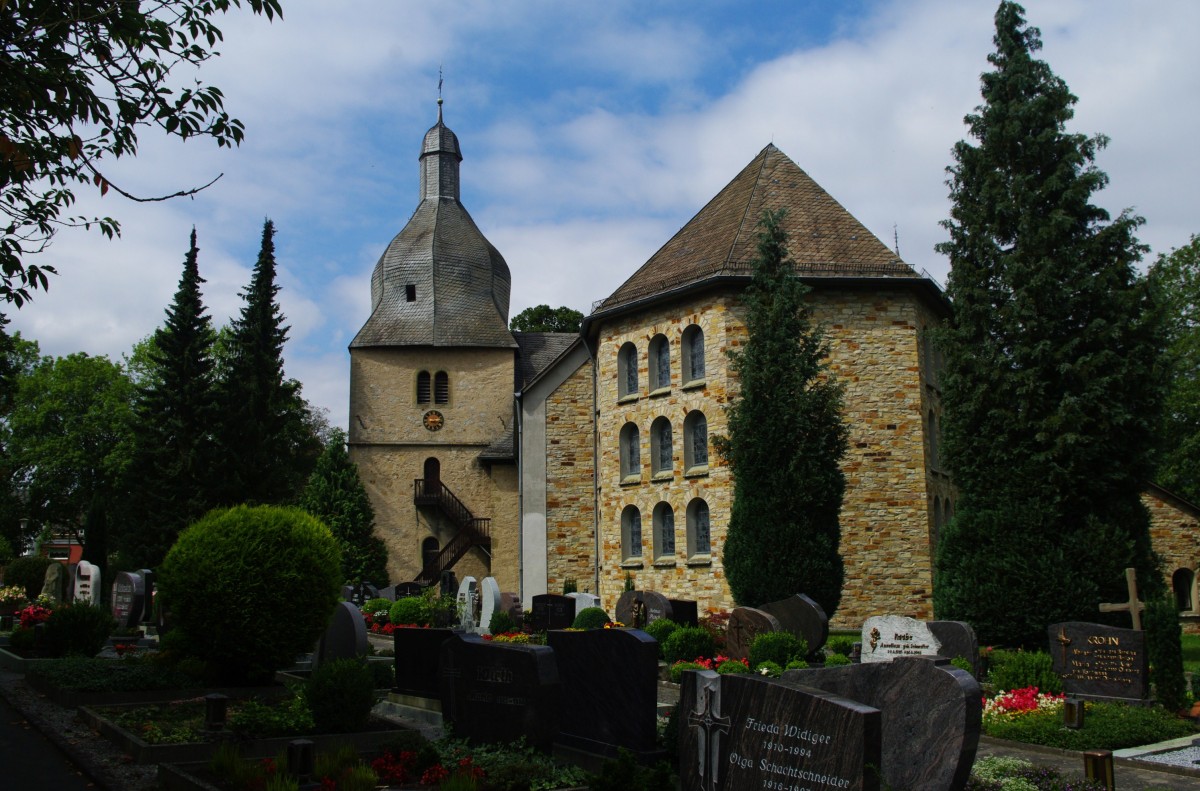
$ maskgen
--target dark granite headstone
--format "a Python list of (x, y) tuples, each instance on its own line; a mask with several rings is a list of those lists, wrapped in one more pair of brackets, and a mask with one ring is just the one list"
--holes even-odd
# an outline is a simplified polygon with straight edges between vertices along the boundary
[(673, 599), (668, 599), (673, 613), (672, 620), (680, 626), (689, 627), (694, 627), (698, 626), (698, 611), (697, 602), (691, 600)]
[(653, 621), (661, 619), (675, 620), (673, 608), (670, 601), (663, 595), (654, 591), (635, 591), (625, 591), (618, 600), (615, 610), (615, 619), (628, 627), (641, 629)]
[(368, 582), (361, 582), (351, 587), (350, 595), (346, 599), (360, 608), (367, 600), (379, 597), (379, 592), (375, 585)]
[(501, 592), (501, 610), (510, 615), (518, 625), (523, 624), (524, 614), (523, 605), (521, 600), (519, 594), (510, 592)]
[(433, 699), (440, 699), (441, 687), (438, 669), (441, 645), (455, 635), (451, 629), (403, 627), (394, 629), (395, 691), (400, 694)]
[(322, 663), (338, 659), (357, 658), (364, 658), (368, 650), (368, 642), (367, 631), (362, 613), (355, 604), (347, 601), (337, 602), (324, 634), (320, 639), (313, 658), (314, 668)]
[(656, 744), (656, 720), (658, 649), (657, 642), (643, 631), (624, 629), (596, 629), (587, 631), (553, 631), (548, 633), (548, 645), (554, 651), (561, 683), (558, 743), (596, 755), (615, 758), (618, 747), (629, 749), (646, 764), (660, 757)]
[(982, 690), (972, 675), (954, 667), (944, 657), (900, 657), (889, 662), (786, 671), (782, 677), (786, 681), (824, 690), (878, 709), (882, 712), (882, 755), (883, 779), (887, 787), (925, 791), (956, 791), (964, 787), (974, 761), (981, 728)]
[(117, 623), (117, 628), (134, 628), (140, 623), (144, 612), (145, 592), (145, 580), (141, 572), (119, 572), (114, 578), (111, 594), (111, 613)]
[(733, 659), (748, 659), (751, 646), (755, 637), (762, 633), (783, 630), (777, 618), (761, 610), (747, 607), (736, 607), (731, 612), (727, 628), (725, 654)]
[(951, 621), (932, 621), (927, 624), (935, 638), (941, 643), (941, 655), (949, 659), (960, 657), (965, 658), (971, 665), (973, 674), (978, 679), (981, 672), (978, 647), (978, 640), (973, 628), (967, 622)]
[(1144, 632), (1085, 622), (1065, 622), (1049, 626), (1048, 634), (1054, 672), (1062, 678), (1066, 694), (1087, 699), (1138, 701), (1147, 700), (1149, 691), (1148, 678), (1149, 674)]
[(758, 609), (775, 617), (779, 622), (781, 629), (788, 632), (805, 641), (809, 656), (814, 655), (821, 651), (827, 640), (829, 631), (827, 615), (819, 604), (805, 594), (796, 594), (785, 599), (760, 605)]
[(441, 573), (439, 583), (441, 596), (456, 596), (459, 588), (459, 583), (454, 571), (450, 570), (446, 570)]
[(683, 791), (760, 791), (764, 789), (852, 789), (856, 791), (878, 791), (881, 760), (881, 716), (878, 709), (826, 692), (785, 681), (753, 675), (720, 675), (711, 671), (685, 671), (678, 712), (679, 731), (680, 787)]
[(153, 621), (155, 617), (154, 605), (156, 596), (156, 573), (150, 569), (141, 569), (136, 573), (140, 574), (143, 581), (143, 610), (141, 619), (143, 623), (149, 623)]
[(569, 628), (575, 620), (575, 599), (568, 596), (552, 594), (540, 594), (532, 597), (531, 623), (535, 632)]
[(413, 582), (404, 582), (391, 587), (392, 594), (391, 599), (398, 600), (402, 598), (423, 596), (425, 589), (420, 584)]
[(453, 726), (455, 733), (474, 744), (508, 743), (523, 737), (528, 745), (549, 753), (558, 730), (558, 714), (560, 683), (553, 649), (544, 646), (486, 641), (480, 636), (459, 634), (448, 640), (441, 646), (440, 663), (443, 721)]

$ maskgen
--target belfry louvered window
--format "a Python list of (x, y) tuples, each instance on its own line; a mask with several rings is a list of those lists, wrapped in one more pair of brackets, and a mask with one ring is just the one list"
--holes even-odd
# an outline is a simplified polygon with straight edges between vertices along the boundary
[(417, 404), (422, 405), (429, 404), (431, 399), (431, 377), (429, 371), (422, 371), (417, 374), (416, 391), (416, 398)]
[(438, 371), (434, 377), (434, 399), (436, 404), (447, 404), (449, 400), (449, 389), (448, 374), (443, 371)]

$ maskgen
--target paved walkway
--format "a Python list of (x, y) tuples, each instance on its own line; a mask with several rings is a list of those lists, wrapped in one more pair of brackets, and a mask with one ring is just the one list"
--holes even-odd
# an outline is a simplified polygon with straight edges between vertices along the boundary
[(0, 695), (0, 770), (3, 774), (3, 788), (15, 791), (79, 791), (96, 788), (95, 784), (81, 773), (63, 752), (59, 750), (35, 727), (4, 698)]

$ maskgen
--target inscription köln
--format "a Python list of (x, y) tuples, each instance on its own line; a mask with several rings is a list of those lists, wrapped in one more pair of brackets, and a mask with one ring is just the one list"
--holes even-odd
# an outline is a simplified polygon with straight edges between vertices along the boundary
[(1115, 628), (1086, 622), (1067, 622), (1052, 625), (1047, 631), (1055, 672), (1063, 678), (1065, 692), (1087, 698), (1114, 698), (1143, 701), (1148, 695), (1148, 659), (1145, 647), (1145, 637), (1142, 631)]

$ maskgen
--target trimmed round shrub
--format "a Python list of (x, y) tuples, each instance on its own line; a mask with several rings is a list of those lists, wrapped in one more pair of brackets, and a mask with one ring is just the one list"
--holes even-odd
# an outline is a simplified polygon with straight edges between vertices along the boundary
[(686, 661), (682, 661), (672, 665), (669, 671), (670, 680), (675, 683), (681, 683), (682, 673), (689, 670), (705, 670), (704, 666), (694, 662)]
[(763, 632), (756, 636), (750, 645), (749, 660), (751, 665), (756, 666), (765, 661), (771, 661), (783, 666), (793, 659), (804, 658), (807, 652), (806, 642), (787, 631)]
[(800, 669), (804, 669), (810, 667), (807, 661), (803, 659), (794, 659), (785, 664), (785, 670)]
[(516, 621), (507, 611), (501, 610), (495, 610), (489, 622), (488, 627), (490, 634), (495, 635), (519, 631), (520, 628)]
[(312, 713), (314, 724), (319, 732), (345, 733), (360, 730), (367, 721), (375, 701), (375, 686), (374, 675), (364, 662), (354, 659), (340, 659), (322, 663), (309, 679), (305, 687), (305, 699)]
[(340, 554), (336, 540), (323, 523), (299, 509), (246, 505), (211, 512), (181, 534), (160, 567), (159, 588), (161, 601), (187, 639), (180, 644), (207, 663), (215, 682), (236, 685), (262, 683), (270, 680), (276, 670), (291, 665), (297, 655), (310, 651), (327, 625), (341, 594)]
[(110, 613), (102, 607), (88, 603), (78, 602), (67, 606), (61, 606), (52, 611), (44, 626), (43, 639), (48, 651), (57, 657), (73, 655), (92, 657), (99, 653), (105, 645), (116, 624)]
[(717, 672), (722, 675), (729, 674), (748, 674), (752, 672), (746, 664), (738, 660), (729, 659), (721, 663), (717, 668)]
[(783, 673), (783, 668), (777, 663), (767, 660), (753, 667), (756, 674), (771, 677), (778, 677)]
[(605, 624), (610, 623), (611, 620), (606, 612), (602, 608), (596, 607), (588, 607), (578, 613), (572, 625), (573, 629), (591, 630), (603, 628)]
[(389, 612), (389, 623), (396, 625), (412, 625), (423, 626), (428, 625), (428, 608), (423, 597), (404, 597), (391, 604)]
[(700, 657), (711, 657), (715, 652), (714, 640), (709, 632), (699, 627), (681, 627), (670, 634), (662, 646), (662, 653), (665, 660), (672, 663), (681, 660), (690, 661)]
[(833, 636), (827, 642), (825, 648), (826, 654), (838, 654), (848, 657), (852, 652), (855, 639), (848, 636)]
[(44, 556), (23, 556), (13, 560), (5, 569), (5, 584), (11, 586), (20, 586), (25, 589), (27, 597), (31, 600), (35, 599), (40, 593), (43, 587), (46, 570), (51, 564), (55, 562)]
[(853, 664), (849, 656), (838, 653), (828, 653), (825, 657), (825, 666), (828, 667), (841, 666)]
[(643, 630), (650, 636), (656, 640), (658, 644), (658, 649), (660, 657), (663, 655), (663, 645), (667, 638), (674, 632), (680, 628), (678, 624), (669, 619), (661, 618), (646, 625)]

